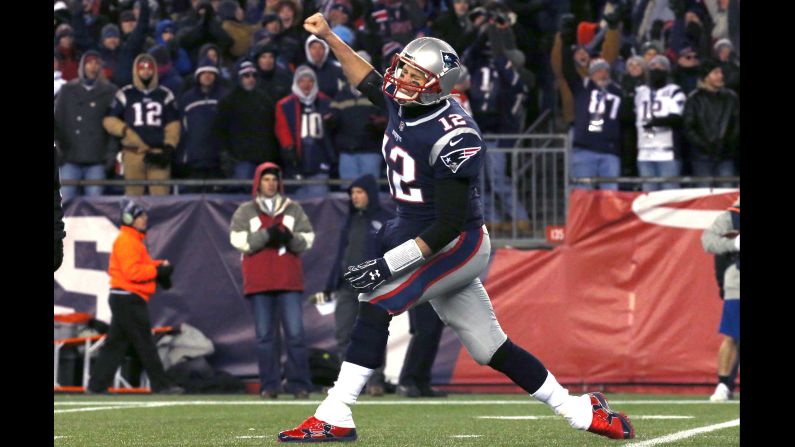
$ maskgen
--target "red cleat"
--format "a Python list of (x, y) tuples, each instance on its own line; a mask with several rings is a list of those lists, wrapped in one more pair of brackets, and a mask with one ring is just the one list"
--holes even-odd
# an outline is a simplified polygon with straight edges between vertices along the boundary
[(634, 428), (628, 418), (624, 413), (610, 410), (607, 400), (603, 394), (598, 391), (593, 393), (588, 393), (591, 401), (593, 411), (593, 415), (591, 424), (587, 431), (614, 439), (629, 439), (634, 438)]
[(356, 429), (339, 427), (332, 425), (311, 416), (300, 425), (294, 429), (283, 431), (278, 434), (278, 440), (281, 442), (296, 442), (300, 443), (317, 442), (340, 442), (355, 441), (357, 438)]

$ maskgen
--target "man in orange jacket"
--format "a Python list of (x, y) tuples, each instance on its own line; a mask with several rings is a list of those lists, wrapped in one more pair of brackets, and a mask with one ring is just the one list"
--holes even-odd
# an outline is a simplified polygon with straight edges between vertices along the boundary
[(151, 334), (151, 326), (147, 306), (148, 300), (155, 291), (158, 284), (165, 289), (172, 287), (170, 277), (174, 267), (166, 260), (152, 260), (144, 243), (148, 217), (144, 209), (132, 200), (124, 199), (121, 204), (121, 216), (122, 224), (120, 232), (113, 245), (109, 263), (110, 285), (109, 303), (112, 313), (112, 318), (108, 334), (86, 391), (88, 393), (105, 393), (130, 346), (135, 350), (150, 380), (153, 393), (180, 394), (185, 390), (174, 384), (166, 375)]

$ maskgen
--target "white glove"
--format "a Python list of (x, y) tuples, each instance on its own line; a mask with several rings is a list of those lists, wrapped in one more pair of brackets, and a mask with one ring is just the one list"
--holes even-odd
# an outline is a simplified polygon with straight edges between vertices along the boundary
[(740, 251), (740, 235), (738, 235), (734, 240), (734, 245), (737, 251)]

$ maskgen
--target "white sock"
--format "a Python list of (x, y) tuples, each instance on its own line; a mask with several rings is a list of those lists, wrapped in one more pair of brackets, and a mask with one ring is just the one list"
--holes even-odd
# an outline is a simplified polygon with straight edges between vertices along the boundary
[(346, 428), (355, 428), (351, 411), (349, 406), (355, 404), (359, 395), (367, 382), (375, 370), (347, 362), (343, 362), (341, 368), (340, 372), (334, 386), (328, 391), (328, 395), (317, 409), (314, 416), (318, 419), (333, 425)]
[(590, 397), (588, 395), (576, 396), (570, 396), (568, 390), (562, 387), (557, 381), (552, 373), (548, 371), (548, 376), (540, 388), (532, 395), (537, 399), (552, 407), (556, 414), (564, 416), (573, 428), (584, 430), (588, 429), (592, 421), (592, 410), (590, 402)]

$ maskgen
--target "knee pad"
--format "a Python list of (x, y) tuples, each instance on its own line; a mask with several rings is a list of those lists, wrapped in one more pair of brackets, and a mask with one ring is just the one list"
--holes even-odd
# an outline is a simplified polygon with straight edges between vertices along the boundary
[(385, 363), (386, 347), (389, 333), (388, 328), (392, 317), (385, 309), (367, 302), (360, 302), (358, 315), (351, 334), (350, 341), (345, 354), (345, 361), (376, 370)]

